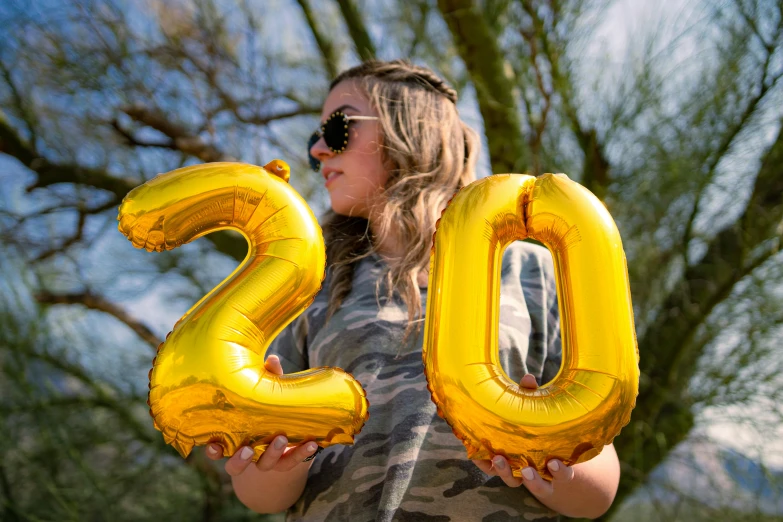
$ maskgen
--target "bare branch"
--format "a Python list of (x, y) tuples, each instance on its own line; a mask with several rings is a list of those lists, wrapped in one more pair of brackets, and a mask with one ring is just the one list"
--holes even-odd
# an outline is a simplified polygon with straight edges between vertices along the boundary
[(523, 172), (529, 169), (529, 152), (521, 128), (518, 109), (514, 95), (514, 81), (508, 76), (506, 63), (497, 42), (481, 12), (473, 0), (438, 0), (438, 6), (451, 31), (454, 41), (470, 75), (476, 90), (480, 110), (483, 117), (492, 168), (495, 173), (506, 172)]
[(101, 311), (111, 315), (122, 322), (134, 331), (139, 337), (156, 350), (161, 341), (152, 331), (152, 330), (141, 322), (133, 317), (120, 307), (110, 302), (101, 296), (96, 295), (89, 292), (66, 294), (56, 294), (48, 292), (39, 292), (35, 297), (37, 302), (44, 304), (80, 304), (90, 309)]
[(338, 74), (338, 68), (339, 58), (335, 48), (331, 41), (319, 28), (313, 14), (312, 9), (308, 0), (297, 0), (321, 54), (322, 62), (329, 78), (335, 78)]
[(539, 92), (544, 100), (544, 106), (537, 117), (532, 114), (532, 100), (526, 100), (526, 104), (529, 122), (532, 131), (533, 131), (528, 141), (531, 149), (532, 165), (532, 171), (533, 175), (541, 175), (540, 152), (543, 135), (546, 127), (548, 114), (551, 107), (551, 98), (552, 92), (545, 87), (544, 83), (543, 72), (540, 67), (538, 61), (538, 45), (535, 36), (529, 32), (524, 30), (520, 30), (520, 34), (527, 42), (529, 46), (531, 55), (530, 58), (534, 71), (537, 85)]
[(0, 73), (3, 77), (11, 92), (12, 99), (18, 110), (26, 126), (29, 133), (33, 148), (35, 148), (37, 139), (36, 126), (36, 118), (28, 103), (24, 99), (12, 78), (10, 71), (0, 59)]
[(172, 140), (158, 141), (151, 141), (139, 139), (131, 131), (124, 129), (117, 119), (111, 120), (111, 125), (120, 136), (125, 140), (128, 145), (136, 147), (151, 147), (171, 149), (176, 150), (176, 149)]
[(135, 186), (126, 180), (109, 175), (105, 170), (92, 168), (73, 164), (53, 164), (42, 158), (38, 158), (27, 166), (38, 174), (38, 180), (26, 189), (29, 192), (37, 188), (47, 187), (59, 183), (72, 183), (89, 186), (109, 191), (117, 196), (118, 200), (125, 196)]
[(522, 0), (521, 5), (526, 13), (531, 19), (536, 36), (541, 45), (542, 50), (550, 65), (553, 87), (559, 95), (567, 118), (584, 155), (583, 168), (581, 183), (602, 200), (610, 183), (610, 164), (604, 152), (604, 144), (599, 140), (596, 129), (587, 128), (582, 125), (579, 119), (574, 101), (573, 85), (568, 71), (564, 71), (561, 62), (562, 53), (556, 52), (550, 42), (550, 34), (544, 26), (544, 21), (536, 8), (530, 0)]
[(196, 157), (205, 162), (226, 161), (235, 161), (231, 157), (226, 155), (215, 146), (205, 143), (202, 138), (189, 132), (183, 127), (172, 122), (164, 116), (162, 111), (149, 108), (140, 103), (125, 107), (121, 110), (135, 120), (161, 132), (172, 140), (172, 147), (185, 153)]
[[(778, 251), (783, 237), (783, 159), (783, 129), (779, 129), (777, 138), (764, 157), (755, 182), (753, 193), (744, 213), (737, 221), (719, 232), (708, 245), (706, 253), (699, 262), (686, 268), (684, 275), (668, 295), (661, 307), (662, 311), (648, 327), (639, 342), (641, 376), (639, 393), (631, 424), (626, 430), (633, 436), (616, 439), (615, 444), (621, 459), (646, 473), (666, 455), (671, 448), (689, 432), (693, 422), (693, 413), (685, 392), (703, 347), (694, 345), (693, 339), (699, 325), (703, 324), (713, 309), (729, 295), (736, 284)], [(664, 445), (654, 443), (650, 437), (663, 437)], [(632, 484), (622, 483), (621, 488), (623, 495)], [(656, 426), (655, 434), (647, 433), (649, 426)]]
[[(418, 10), (419, 17), (409, 21), (412, 27), (413, 37), (409, 45), (405, 56), (411, 57), (415, 56), (419, 45), (429, 37), (426, 33), (427, 22), (430, 11), (430, 3), (418, 1), (415, 6)], [(412, 5), (408, 3), (407, 6)]]
[(4, 502), (3, 519), (12, 521), (17, 520), (23, 520), (23, 515), (16, 506), (17, 503), (11, 487), (11, 483), (5, 470), (5, 466), (0, 463), (0, 490), (5, 498)]
[(65, 252), (69, 247), (83, 240), (83, 232), (87, 216), (99, 214), (112, 208), (116, 208), (117, 204), (115, 199), (111, 199), (108, 203), (91, 208), (84, 208), (82, 203), (75, 205), (66, 205), (48, 208), (36, 213), (27, 215), (18, 215), (0, 210), (0, 214), (10, 217), (16, 222), (0, 235), (0, 240), (19, 245), (23, 244), (19, 239), (18, 229), (28, 221), (58, 212), (74, 211), (78, 213), (76, 232), (55, 246), (51, 246), (51, 239), (46, 240), (47, 249), (39, 253), (33, 258), (28, 261), (33, 264), (43, 261), (59, 253)]
[(127, 426), (136, 438), (147, 443), (160, 444), (161, 439), (154, 436), (152, 431), (138, 420), (122, 399), (115, 398), (107, 383), (97, 382), (80, 367), (69, 362), (63, 357), (44, 352), (31, 351), (27, 354), (32, 358), (42, 361), (53, 368), (73, 377), (83, 384), (93, 393), (92, 400), (101, 402), (104, 406), (112, 411)]
[(25, 165), (29, 167), (35, 160), (39, 158), (34, 146), (28, 144), (21, 138), (17, 132), (8, 121), (3, 111), (0, 111), (0, 152), (15, 157)]
[(711, 155), (706, 166), (706, 173), (699, 185), (693, 206), (687, 220), (682, 239), (683, 256), (687, 263), (689, 261), (688, 248), (693, 236), (693, 226), (700, 207), (701, 200), (707, 188), (714, 178), (719, 165), (731, 148), (736, 139), (756, 112), (762, 100), (783, 76), (783, 72), (770, 79), (770, 66), (773, 53), (769, 51), (762, 67), (762, 78), (760, 79), (758, 92), (751, 97), (741, 115), (722, 137), (718, 146)]
[(92, 215), (99, 214), (117, 205), (113, 200), (108, 203), (91, 208), (82, 208), (76, 205), (70, 204), (59, 205), (43, 209), (33, 213), (22, 215), (4, 210), (0, 208), (0, 215), (8, 217), (14, 220), (16, 226), (20, 225), (24, 223), (47, 215), (72, 210), (80, 211), (87, 215)]
[(774, 44), (767, 41), (763, 34), (760, 31), (754, 19), (746, 10), (742, 2), (737, 0), (733, 0), (737, 10), (745, 22), (747, 24), (766, 50), (769, 56), (774, 53)]
[(238, 112), (235, 114), (238, 120), (244, 123), (262, 126), (278, 120), (290, 118), (305, 115), (319, 114), (321, 109), (319, 106), (303, 106), (298, 108), (273, 114), (261, 115), (243, 116)]
[[(203, 74), (204, 78), (222, 103), (222, 105), (207, 112), (208, 124), (211, 118), (224, 110), (231, 112), (239, 122), (262, 126), (275, 121), (303, 115), (316, 114), (320, 112), (321, 107), (304, 102), (296, 98), (292, 92), (284, 93), (274, 93), (273, 99), (284, 99), (294, 101), (299, 107), (274, 113), (262, 114), (246, 108), (252, 103), (236, 99), (223, 88), (218, 80), (218, 71), (213, 65), (203, 63), (203, 57), (195, 56), (185, 47), (179, 47), (174, 49), (167, 48), (149, 52), (153, 54), (162, 54), (173, 55), (187, 60)], [(149, 124), (173, 139), (179, 135), (194, 137), (195, 133), (185, 131), (167, 121), (157, 121), (159, 118), (154, 118), (155, 125)], [(184, 74), (188, 74), (179, 61), (177, 66)], [(252, 104), (258, 104), (254, 100)], [(160, 129), (156, 125), (161, 125)]]
[[(18, 159), (27, 167), (37, 173), (38, 177), (37, 181), (27, 188), (27, 192), (59, 183), (70, 183), (102, 189), (114, 194), (116, 198), (111, 205), (118, 204), (126, 194), (137, 186), (127, 180), (109, 175), (105, 170), (85, 167), (73, 164), (54, 164), (39, 156), (17, 134), (0, 112), (0, 153), (5, 153)], [(242, 260), (247, 252), (247, 243), (244, 238), (222, 232), (207, 235), (207, 239), (214, 243), (219, 251), (232, 257), (237, 260)]]
[(116, 195), (119, 200), (134, 187), (125, 180), (110, 176), (103, 170), (83, 167), (72, 164), (53, 164), (39, 155), (35, 149), (24, 141), (0, 111), (0, 152), (16, 158), (24, 165), (38, 174), (38, 180), (31, 186), (27, 188), (28, 192), (36, 188), (44, 187), (58, 183), (74, 183), (86, 185), (106, 190)]
[(376, 50), (362, 17), (353, 0), (336, 0), (339, 6), (342, 14), (358, 55), (362, 61), (370, 60), (376, 58)]
[(60, 252), (67, 250), (71, 246), (81, 241), (83, 235), (83, 231), (86, 219), (86, 214), (82, 212), (79, 212), (79, 216), (76, 228), (76, 232), (70, 237), (65, 240), (62, 244), (56, 247), (53, 247), (37, 255), (31, 262), (36, 263), (40, 262), (49, 258)]
[[(114, 405), (111, 401), (107, 401), (106, 397), (96, 397), (80, 395), (74, 395), (68, 396), (64, 395), (49, 398), (32, 403), (17, 403), (0, 405), (0, 411), (4, 416), (11, 415), (29, 413), (33, 411), (44, 411), (51, 408), (68, 408), (72, 407), (81, 408), (107, 408), (111, 409)], [(132, 396), (127, 398), (128, 402), (145, 401), (147, 396)]]

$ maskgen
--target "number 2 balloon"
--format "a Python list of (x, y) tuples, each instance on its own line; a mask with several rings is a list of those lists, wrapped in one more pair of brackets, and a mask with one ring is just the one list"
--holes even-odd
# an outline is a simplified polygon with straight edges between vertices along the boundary
[(243, 262), (220, 284), (197, 302), (176, 324), (152, 362), (148, 405), (156, 427), (184, 458), (196, 444), (219, 443), (228, 457), (243, 445), (253, 446), (256, 461), (276, 435), (285, 433), (291, 445), (314, 439), (320, 446), (351, 444), (367, 418), (368, 404), (363, 387), (349, 374), (337, 368), (320, 368), (289, 375), (276, 375), (264, 369), (265, 350), (277, 334), (309, 305), (321, 287), (325, 271), (325, 250), (322, 233), (310, 208), (288, 182), (289, 166), (278, 159), (262, 167), (238, 163), (212, 163), (182, 168), (156, 177), (128, 193), (118, 210), (119, 230), (138, 248), (157, 251), (169, 250), (220, 229), (235, 229), (247, 239), (250, 248)]

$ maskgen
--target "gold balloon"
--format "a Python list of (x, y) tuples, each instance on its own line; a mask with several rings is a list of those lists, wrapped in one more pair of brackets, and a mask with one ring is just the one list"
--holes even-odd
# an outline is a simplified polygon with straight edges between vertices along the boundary
[(264, 370), (265, 350), (277, 334), (309, 305), (321, 287), (325, 272), (325, 249), (321, 229), (307, 204), (288, 183), (289, 166), (277, 159), (262, 167), (237, 163), (212, 163), (182, 168), (159, 176), (132, 190), (121, 203), (118, 217), (120, 230), (138, 248), (157, 251), (170, 250), (213, 231), (231, 229), (243, 234), (250, 246), (244, 261), (219, 285), (198, 301), (175, 325), (153, 361), (148, 402), (155, 426), (185, 458), (196, 444), (220, 443), (226, 455), (233, 455), (240, 445), (254, 446), (256, 461), (276, 435), (285, 434), (291, 445), (314, 439), (322, 447), (340, 443), (350, 445), (368, 417), (368, 403), (362, 386), (349, 374), (337, 368), (320, 368), (281, 377)]
[[(628, 422), (638, 394), (638, 356), (626, 262), (618, 229), (603, 204), (589, 191), (563, 174), (535, 177), (517, 174), (491, 175), (464, 188), (450, 201), (437, 226), (431, 260), (423, 355), (428, 386), (439, 411), (465, 445), (469, 459), (488, 459), (497, 454), (507, 457), (517, 478), (525, 466), (532, 466), (547, 479), (552, 478), (545, 464), (556, 457), (569, 466), (596, 457)], [(544, 243), (553, 255), (561, 319), (562, 366), (554, 380), (534, 390), (523, 389), (506, 375), (499, 362), (498, 338), (500, 273), (503, 250), (509, 243), (530, 237)]]

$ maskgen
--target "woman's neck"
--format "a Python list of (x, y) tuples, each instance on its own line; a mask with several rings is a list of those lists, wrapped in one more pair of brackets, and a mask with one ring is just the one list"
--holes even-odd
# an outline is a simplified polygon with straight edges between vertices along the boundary
[[(388, 265), (392, 265), (399, 262), (404, 256), (405, 250), (398, 236), (394, 234), (392, 229), (389, 234), (382, 238), (380, 242), (373, 240), (375, 250)], [(426, 267), (419, 272), (417, 281), (419, 287), (424, 288), (428, 287), (428, 269)], [(378, 230), (371, 220), (370, 222), (370, 229), (374, 238), (379, 238)]]

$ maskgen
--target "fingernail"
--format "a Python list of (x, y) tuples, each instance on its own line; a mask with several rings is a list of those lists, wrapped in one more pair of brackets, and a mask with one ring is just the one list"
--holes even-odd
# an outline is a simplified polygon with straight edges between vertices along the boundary
[(207, 447), (207, 451), (212, 455), (217, 455), (218, 453), (217, 449), (213, 446), (212, 445), (208, 445)]
[(534, 478), (534, 472), (532, 468), (528, 467), (527, 467), (522, 470), (522, 474), (525, 479), (528, 480), (533, 480)]
[(505, 469), (506, 464), (503, 458), (497, 458), (493, 460), (493, 462), (496, 468), (501, 469)]
[(254, 450), (249, 447), (245, 447), (241, 450), (240, 454), (240, 458), (243, 460), (249, 460), (252, 456), (254, 454)]
[[(308, 462), (314, 459), (323, 449), (322, 447), (318, 447), (316, 444), (312, 443), (305, 446), (308, 451), (312, 452), (312, 454), (304, 459), (303, 462)], [(315, 448), (315, 451), (313, 451), (313, 448)]]
[(553, 460), (547, 463), (547, 466), (551, 472), (558, 472), (560, 466), (559, 465), (557, 461)]
[(285, 437), (279, 437), (275, 439), (274, 446), (275, 449), (279, 450), (285, 447), (288, 441)]

